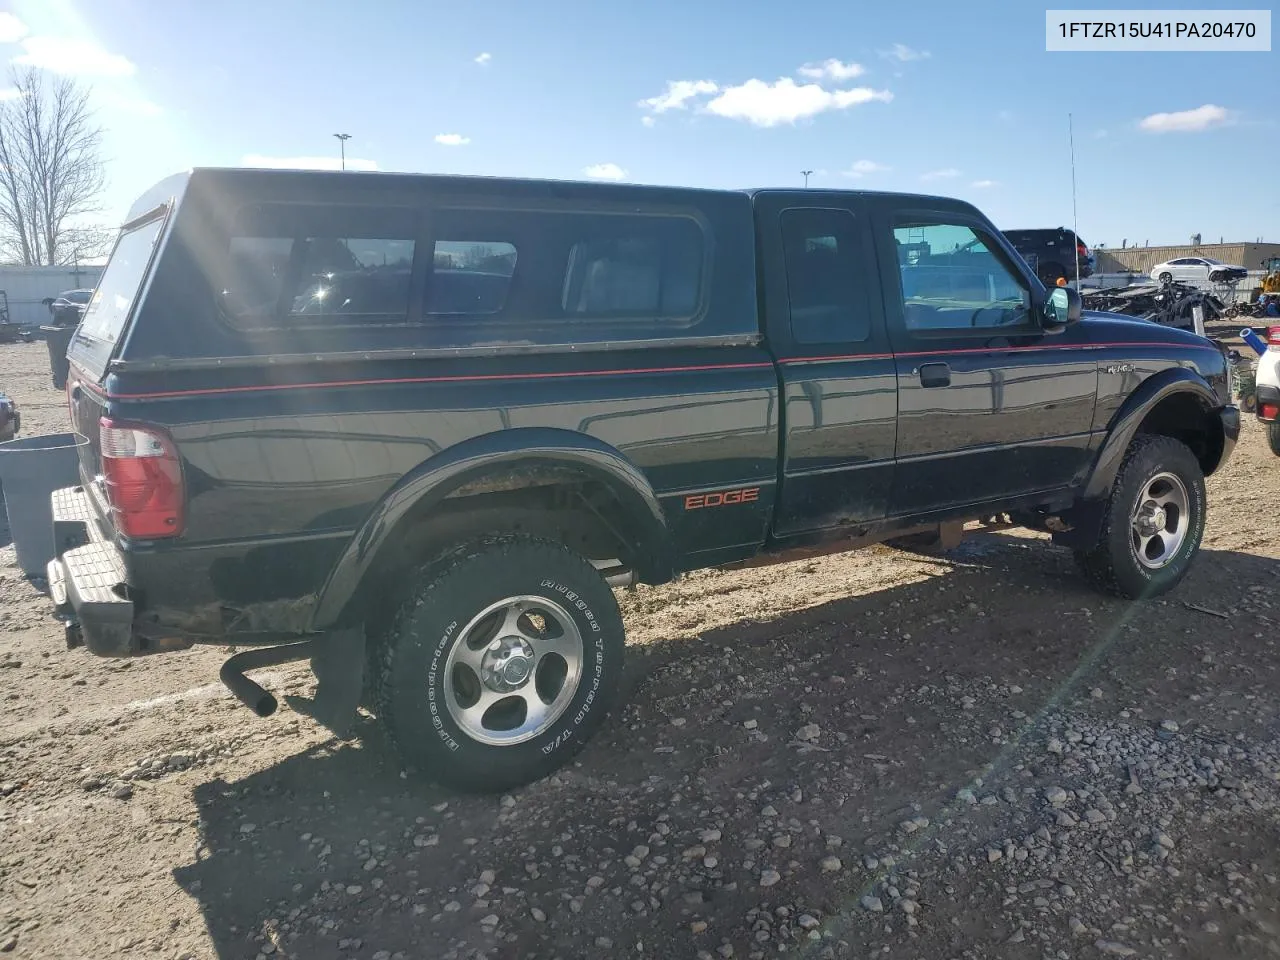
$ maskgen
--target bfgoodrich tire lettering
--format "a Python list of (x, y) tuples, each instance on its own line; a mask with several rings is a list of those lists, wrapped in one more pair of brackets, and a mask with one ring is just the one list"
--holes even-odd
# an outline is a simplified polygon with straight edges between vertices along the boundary
[[(378, 670), (377, 711), (406, 762), (443, 783), (466, 790), (499, 791), (539, 779), (566, 763), (600, 725), (615, 697), (623, 659), (623, 626), (613, 593), (590, 563), (558, 543), (526, 537), (498, 537), (460, 548), (424, 570), (377, 645)], [(572, 676), (574, 687), (562, 697), (534, 669), (563, 660), (562, 678)], [(517, 716), (513, 724), (488, 723), (493, 710), (501, 722), (504, 710)], [(547, 718), (533, 717), (534, 710), (546, 707)], [(548, 695), (531, 694), (533, 684)], [(547, 649), (536, 649), (547, 636)]]
[[(1158, 596), (1175, 587), (1186, 574), (1200, 546), (1206, 515), (1206, 496), (1202, 469), (1192, 452), (1181, 442), (1165, 436), (1139, 435), (1132, 443), (1119, 470), (1105, 510), (1100, 540), (1092, 550), (1076, 552), (1076, 560), (1087, 577), (1103, 590), (1134, 600)], [(1166, 557), (1155, 543), (1140, 555), (1147, 531), (1168, 531), (1166, 542), (1170, 548)], [(1168, 495), (1170, 506), (1159, 511), (1160, 524), (1151, 524), (1152, 504)], [(1172, 505), (1178, 502), (1186, 504), (1181, 509)]]

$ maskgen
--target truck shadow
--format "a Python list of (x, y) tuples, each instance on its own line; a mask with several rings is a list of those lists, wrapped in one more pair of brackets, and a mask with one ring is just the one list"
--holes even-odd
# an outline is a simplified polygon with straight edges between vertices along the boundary
[[(1275, 622), (1265, 593), (1248, 587), (1276, 582), (1280, 561), (1226, 551), (1204, 551), (1188, 581), (1173, 596), (1141, 606), (1099, 598), (1076, 576), (1068, 553), (1025, 538), (988, 534), (939, 559), (922, 558), (920, 579), (767, 619), (739, 621), (704, 633), (699, 642), (661, 641), (635, 651), (624, 686), (627, 701), (568, 770), (504, 798), (461, 795), (404, 775), (373, 720), (362, 719), (356, 742), (322, 744), (231, 784), (217, 779), (195, 789), (203, 844), (195, 861), (174, 871), (176, 881), (200, 906), (220, 959), (278, 955), (316, 960), (400, 952), (407, 958), (566, 956), (600, 955), (598, 936), (629, 950), (643, 940), (647, 956), (692, 956), (702, 944), (689, 935), (688, 890), (702, 891), (697, 913), (718, 929), (746, 937), (742, 918), (763, 896), (743, 872), (745, 841), (770, 834), (759, 826), (759, 807), (805, 792), (807, 822), (843, 839), (846, 863), (891, 837), (904, 816), (935, 813), (979, 774), (991, 784), (1008, 771), (1020, 743), (1060, 707), (1111, 715), (1125, 707), (1156, 718), (1188, 701), (1190, 676), (1167, 677), (1171, 663), (1197, 663), (1211, 649), (1221, 665), (1213, 683), (1245, 690), (1242, 678), (1270, 653), (1254, 636)], [(855, 877), (825, 878), (814, 867), (790, 880), (784, 901), (832, 914), (857, 897)], [(679, 864), (709, 820), (726, 823), (718, 848), (726, 864), (699, 872)], [(638, 843), (674, 860), (666, 883), (642, 880), (621, 859)], [(1258, 723), (1225, 701), (1200, 714), (1220, 730)], [(817, 744), (799, 742), (794, 733), (811, 722), (822, 730)], [(813, 865), (828, 848), (817, 845), (794, 858)], [(595, 894), (586, 880), (595, 873), (605, 881)]]

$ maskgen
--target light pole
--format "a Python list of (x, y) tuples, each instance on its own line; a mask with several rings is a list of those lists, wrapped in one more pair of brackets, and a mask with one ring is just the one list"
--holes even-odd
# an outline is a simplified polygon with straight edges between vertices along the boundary
[(804, 186), (807, 190), (808, 184), (809, 176), (815, 171), (811, 170), (804, 170), (800, 172), (804, 178)]
[(341, 165), (341, 169), (345, 172), (345, 142), (352, 137), (351, 135), (346, 133), (336, 133), (332, 135), (340, 141)]

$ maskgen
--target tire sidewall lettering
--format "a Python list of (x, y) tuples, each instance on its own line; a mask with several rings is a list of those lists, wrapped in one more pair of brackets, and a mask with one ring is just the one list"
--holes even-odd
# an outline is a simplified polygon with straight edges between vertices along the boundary
[[(578, 740), (578, 729), (594, 714), (605, 678), (606, 640), (600, 621), (580, 592), (554, 579), (541, 580), (539, 590), (534, 591), (555, 600), (573, 616), (583, 634), (583, 671), (575, 697), (555, 724), (533, 744), (543, 741), (537, 749), (547, 757)], [(452, 753), (464, 748), (505, 751), (533, 745), (528, 743), (510, 747), (491, 747), (473, 742), (457, 730), (444, 702), (443, 667), (454, 644), (459, 641), (458, 632), (464, 618), (452, 619), (439, 635), (430, 652), (427, 667), (427, 706), (432, 730)]]
[(441, 701), (442, 684), (439, 671), (451, 642), (457, 631), (460, 622), (455, 619), (446, 626), (432, 652), (427, 671), (427, 691), (428, 709), (433, 730), (450, 751), (456, 752), (461, 746), (445, 727)]

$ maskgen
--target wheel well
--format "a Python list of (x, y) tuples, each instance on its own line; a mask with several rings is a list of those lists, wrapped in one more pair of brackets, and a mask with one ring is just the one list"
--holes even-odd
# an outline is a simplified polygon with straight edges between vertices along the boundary
[(498, 471), (467, 482), (441, 501), (419, 505), (408, 512), (385, 541), (340, 620), (345, 623), (394, 609), (403, 573), (429, 562), (457, 544), (496, 532), (524, 534), (554, 540), (576, 551), (602, 569), (616, 567), (620, 571), (649, 572), (650, 558), (637, 555), (638, 545), (644, 539), (626, 505), (606, 483), (569, 467), (535, 466)]
[(1189, 392), (1171, 394), (1158, 403), (1146, 416), (1139, 427), (1138, 433), (1160, 435), (1177, 439), (1189, 448), (1197, 458), (1205, 475), (1213, 474), (1220, 462), (1224, 446), (1224, 439), (1221, 422), (1197, 395)]

